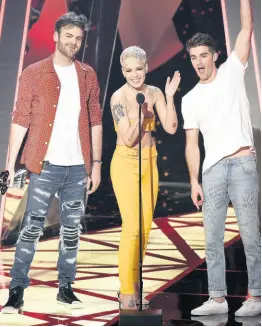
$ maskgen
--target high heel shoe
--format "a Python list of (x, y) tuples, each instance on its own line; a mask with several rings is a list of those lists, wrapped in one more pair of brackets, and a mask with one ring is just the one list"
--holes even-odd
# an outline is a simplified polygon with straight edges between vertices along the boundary
[(123, 303), (121, 299), (120, 298), (120, 291), (117, 292), (117, 297), (119, 305), (119, 310), (123, 309)]

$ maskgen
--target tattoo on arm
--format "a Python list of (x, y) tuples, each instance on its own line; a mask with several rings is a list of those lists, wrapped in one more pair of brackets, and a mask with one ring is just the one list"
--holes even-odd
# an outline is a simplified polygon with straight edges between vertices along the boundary
[(151, 86), (148, 87), (148, 92), (149, 96), (153, 99), (156, 97), (157, 89), (157, 87)]
[(177, 125), (177, 123), (173, 123), (172, 127), (175, 128)]
[(137, 305), (136, 304), (134, 299), (130, 299), (128, 305), (129, 308), (133, 308)]
[(116, 104), (113, 107), (112, 111), (113, 117), (117, 124), (118, 124), (121, 118), (124, 117), (125, 113), (124, 115), (124, 107), (120, 102)]

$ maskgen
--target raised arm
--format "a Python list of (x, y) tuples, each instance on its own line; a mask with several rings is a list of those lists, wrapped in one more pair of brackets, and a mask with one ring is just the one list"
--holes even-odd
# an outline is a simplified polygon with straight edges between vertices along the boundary
[(156, 96), (156, 108), (159, 118), (164, 129), (167, 133), (172, 134), (176, 132), (178, 125), (178, 121), (175, 107), (174, 102), (174, 96), (176, 92), (180, 82), (180, 73), (176, 71), (171, 81), (169, 76), (166, 83), (165, 90), (166, 100), (160, 89), (155, 88)]
[[(111, 102), (111, 110), (113, 118), (115, 122), (118, 127), (119, 133), (126, 146), (132, 147), (136, 142), (138, 138), (139, 131), (138, 127), (139, 125), (138, 119), (138, 115), (133, 124), (131, 126), (127, 113), (126, 106), (124, 97), (119, 90), (112, 95)], [(143, 123), (144, 117), (144, 113), (146, 109), (146, 104), (144, 104), (142, 109), (141, 118), (141, 124)], [(137, 105), (137, 113), (139, 109)]]
[(239, 34), (238, 34), (234, 50), (235, 50), (236, 54), (241, 62), (245, 66), (248, 60), (249, 55), (251, 46), (251, 39), (253, 31), (253, 18), (251, 5), (250, 0), (240, 0), (240, 10), (241, 30)]

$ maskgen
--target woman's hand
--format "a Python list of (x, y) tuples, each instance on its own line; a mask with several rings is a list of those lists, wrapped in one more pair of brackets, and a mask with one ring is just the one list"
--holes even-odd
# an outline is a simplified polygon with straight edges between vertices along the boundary
[(181, 80), (180, 73), (179, 71), (176, 71), (173, 76), (172, 80), (168, 77), (166, 82), (165, 91), (166, 97), (173, 97), (176, 92)]
[(148, 112), (148, 103), (146, 102), (144, 102), (141, 109), (142, 109), (142, 114), (143, 112), (144, 116), (146, 116)]

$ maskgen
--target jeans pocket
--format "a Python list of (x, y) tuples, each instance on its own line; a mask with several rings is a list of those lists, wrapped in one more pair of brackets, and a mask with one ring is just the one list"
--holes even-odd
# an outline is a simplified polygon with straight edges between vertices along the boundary
[(213, 166), (212, 166), (207, 169), (202, 173), (202, 177), (207, 176), (212, 172)]
[(243, 172), (244, 173), (248, 175), (255, 175), (257, 174), (257, 170), (256, 163), (255, 159), (253, 160), (241, 161), (240, 164), (241, 168)]

